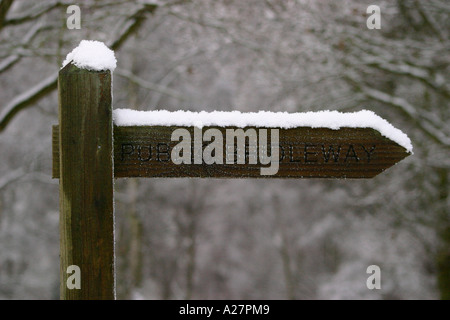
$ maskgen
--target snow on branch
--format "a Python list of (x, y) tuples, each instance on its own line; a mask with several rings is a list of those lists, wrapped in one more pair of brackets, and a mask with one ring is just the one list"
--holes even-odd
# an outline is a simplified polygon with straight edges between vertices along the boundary
[(5, 19), (7, 14), (11, 7), (14, 0), (1, 0), (0, 3), (0, 30), (2, 29), (5, 24)]
[(406, 64), (394, 64), (389, 62), (383, 61), (376, 57), (368, 57), (363, 59), (363, 62), (370, 66), (395, 74), (406, 76), (416, 79), (424, 83), (424, 84), (447, 97), (450, 97), (450, 91), (444, 86), (446, 85), (445, 81), (433, 81), (429, 71), (425, 69), (413, 66)]
[(187, 100), (181, 94), (176, 91), (166, 87), (153, 83), (152, 83), (137, 76), (133, 73), (127, 70), (123, 69), (119, 69), (115, 71), (116, 75), (120, 76), (141, 87), (145, 89), (157, 92), (169, 96), (178, 100), (182, 101)]
[(364, 93), (369, 98), (384, 103), (388, 104), (397, 108), (410, 119), (412, 119), (418, 127), (426, 134), (436, 142), (446, 147), (450, 147), (450, 139), (442, 130), (447, 127), (442, 123), (436, 119), (432, 119), (428, 114), (422, 113), (417, 112), (415, 107), (406, 100), (402, 98), (393, 96), (379, 90), (367, 87), (356, 81), (347, 77), (347, 80)]
[(10, 68), (20, 61), (23, 56), (21, 52), (22, 48), (23, 47), (27, 46), (39, 32), (47, 27), (47, 26), (42, 23), (35, 23), (30, 29), (24, 36), (18, 49), (6, 58), (0, 62), (0, 73), (7, 71)]
[(35, 86), (17, 96), (11, 101), (6, 105), (0, 114), (0, 132), (4, 130), (7, 125), (18, 112), (28, 107), (43, 97), (50, 92), (57, 88), (57, 72), (44, 80)]
[(57, 1), (55, 2), (47, 5), (47, 6), (40, 8), (42, 9), (35, 8), (41, 6), (39, 5), (35, 6), (31, 6), (27, 12), (23, 13), (20, 15), (10, 18), (4, 21), (3, 25), (5, 26), (12, 25), (16, 25), (30, 21), (36, 19), (45, 14), (59, 7), (66, 6), (71, 4), (70, 1)]
[[(5, 106), (0, 114), (0, 132), (2, 132), (17, 113), (31, 106), (37, 101), (52, 91), (57, 88), (57, 73), (54, 74), (35, 86), (17, 96)], [(118, 50), (125, 42), (142, 24), (145, 20), (145, 14), (150, 12), (151, 13), (160, 5), (155, 3), (145, 3), (136, 11), (129, 16), (126, 26), (115, 38), (110, 41), (109, 46), (112, 50)], [(8, 69), (10, 64), (15, 63), (17, 58), (10, 58), (11, 60), (6, 62), (4, 67)], [(50, 10), (50, 6), (35, 14), (32, 16), (36, 18), (36, 14), (41, 15)], [(19, 20), (29, 20), (30, 15), (25, 15), (20, 18), (15, 18), (17, 23)], [(51, 7), (60, 5), (65, 2), (55, 2)], [(175, 1), (164, 4), (167, 5), (177, 4), (179, 2)]]
[(128, 39), (130, 35), (134, 34), (141, 26), (146, 19), (146, 13), (152, 13), (160, 6), (155, 3), (146, 3), (131, 15), (128, 17), (122, 32), (111, 41), (107, 44), (112, 50), (116, 50), (121, 47), (124, 42)]
[(0, 178), (0, 191), (11, 183), (19, 179), (25, 175), (25, 172), (22, 167), (18, 169), (14, 170), (7, 173)]

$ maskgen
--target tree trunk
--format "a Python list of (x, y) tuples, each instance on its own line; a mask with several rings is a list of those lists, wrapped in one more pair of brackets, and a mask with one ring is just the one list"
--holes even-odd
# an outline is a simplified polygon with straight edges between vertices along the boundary
[(283, 267), (283, 272), (286, 291), (286, 295), (287, 299), (292, 300), (296, 300), (296, 284), (294, 278), (294, 273), (292, 269), (292, 263), (291, 256), (288, 245), (289, 243), (287, 231), (284, 225), (281, 208), (280, 207), (280, 201), (278, 196), (273, 196), (273, 204), (275, 216), (275, 221), (280, 238), (279, 250), (281, 258), (281, 262)]
[(439, 216), (440, 225), (441, 227), (439, 232), (440, 246), (438, 250), (436, 259), (437, 267), (437, 279), (441, 300), (450, 300), (450, 223), (448, 215), (448, 209), (447, 205), (449, 189), (448, 188), (448, 169), (444, 168), (439, 168), (438, 171), (440, 180), (439, 181), (439, 202), (438, 206), (440, 211)]

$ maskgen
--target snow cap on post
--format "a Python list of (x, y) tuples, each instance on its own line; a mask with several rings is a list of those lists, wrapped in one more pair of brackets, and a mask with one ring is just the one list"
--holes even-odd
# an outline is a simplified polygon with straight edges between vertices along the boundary
[(81, 69), (85, 69), (95, 71), (110, 70), (112, 73), (116, 67), (117, 61), (115, 57), (114, 51), (108, 48), (103, 42), (91, 40), (82, 40), (78, 46), (69, 53), (63, 63), (62, 67), (64, 67), (70, 63)]
[[(70, 300), (115, 300), (114, 220), (114, 183), (112, 101), (112, 71), (116, 65), (114, 53), (101, 42), (93, 41), (81, 41), (78, 47), (68, 54), (63, 67), (58, 74), (58, 87), (59, 131), (58, 135), (60, 187), (60, 292), (61, 299)], [(70, 282), (68, 275), (69, 269), (78, 280)], [(78, 266), (79, 272), (72, 270), (72, 266)], [(69, 282), (75, 286), (68, 286)]]

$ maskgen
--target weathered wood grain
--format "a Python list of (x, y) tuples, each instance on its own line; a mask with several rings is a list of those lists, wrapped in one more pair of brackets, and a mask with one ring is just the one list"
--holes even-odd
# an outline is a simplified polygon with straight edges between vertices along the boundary
[[(226, 164), (225, 160), (220, 164), (173, 164), (171, 157), (171, 151), (178, 141), (171, 141), (171, 133), (179, 127), (162, 126), (144, 127), (138, 127), (114, 126), (114, 178), (129, 177), (190, 177), (213, 178), (362, 178), (371, 178), (384, 171), (409, 155), (405, 149), (396, 143), (384, 137), (376, 130), (369, 128), (343, 128), (336, 130), (325, 128), (318, 128), (302, 127), (290, 129), (279, 129), (279, 138), (280, 150), (279, 169), (276, 175), (260, 175), (260, 168), (269, 165), (253, 164)], [(58, 178), (58, 162), (57, 139), (58, 135), (54, 133), (53, 138), (54, 152), (54, 160), (53, 177)], [(193, 135), (194, 128), (190, 127), (185, 127)], [(222, 132), (224, 137), (226, 128), (217, 128)], [(203, 142), (204, 146), (210, 142)], [(203, 132), (209, 128), (204, 127)], [(55, 127), (54, 132), (59, 130)]]
[[(59, 72), (58, 82), (59, 108), (59, 131), (53, 131), (54, 146), (53, 152), (60, 181), (60, 284), (61, 299), (115, 299), (114, 246), (113, 185), (113, 161), (112, 157), (113, 143), (112, 137), (111, 82), (111, 73), (107, 71), (98, 72), (79, 69), (70, 63)], [(81, 271), (81, 289), (68, 289), (67, 284), (68, 275), (67, 268), (72, 265), (78, 266)]]

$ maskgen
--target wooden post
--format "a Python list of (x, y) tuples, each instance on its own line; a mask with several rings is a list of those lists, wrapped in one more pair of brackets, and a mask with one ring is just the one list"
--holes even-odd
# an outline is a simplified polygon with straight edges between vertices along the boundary
[(113, 160), (111, 71), (88, 71), (69, 64), (60, 70), (58, 79), (59, 113), (60, 230), (60, 289), (61, 299), (115, 299), (114, 232), (113, 183)]

